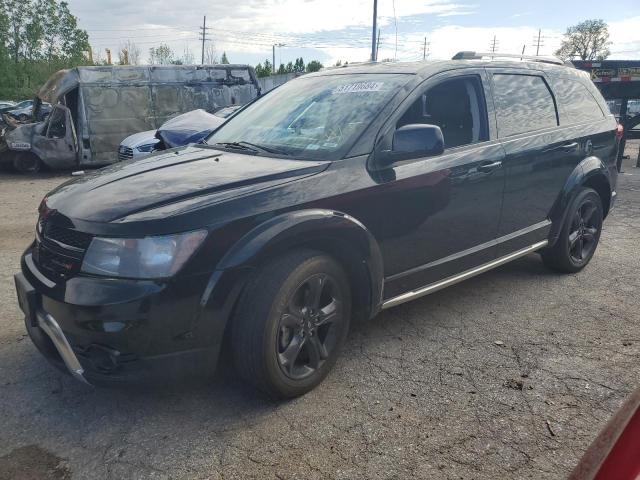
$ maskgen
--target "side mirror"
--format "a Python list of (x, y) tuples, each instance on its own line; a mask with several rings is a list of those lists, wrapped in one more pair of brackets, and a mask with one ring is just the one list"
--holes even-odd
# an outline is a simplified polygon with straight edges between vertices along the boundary
[(440, 127), (434, 125), (420, 124), (409, 124), (398, 128), (394, 133), (393, 137), (392, 150), (388, 151), (384, 151), (380, 153), (380, 165), (388, 167), (399, 161), (415, 158), (419, 158), (439, 155), (443, 153), (444, 149), (444, 138)]

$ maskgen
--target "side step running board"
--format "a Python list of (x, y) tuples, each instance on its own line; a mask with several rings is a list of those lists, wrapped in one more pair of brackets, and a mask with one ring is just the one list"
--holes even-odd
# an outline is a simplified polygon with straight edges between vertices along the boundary
[(406, 302), (435, 292), (442, 289), (478, 275), (516, 259), (525, 256), (542, 248), (548, 244), (548, 239), (535, 244), (475, 268), (418, 289), (399, 295), (388, 300), (383, 303), (382, 309), (390, 308)]

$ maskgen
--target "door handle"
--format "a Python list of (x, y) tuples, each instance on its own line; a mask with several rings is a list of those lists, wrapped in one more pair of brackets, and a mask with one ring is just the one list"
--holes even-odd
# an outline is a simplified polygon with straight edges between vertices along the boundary
[(503, 162), (499, 161), (494, 162), (481, 164), (477, 167), (477, 171), (485, 173), (489, 173), (501, 167)]
[(580, 145), (576, 142), (572, 142), (572, 143), (563, 144), (561, 148), (565, 151), (568, 152), (573, 150), (577, 148)]

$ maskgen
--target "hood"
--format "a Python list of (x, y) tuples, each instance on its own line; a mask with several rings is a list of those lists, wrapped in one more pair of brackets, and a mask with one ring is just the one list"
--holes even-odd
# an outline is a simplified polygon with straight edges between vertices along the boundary
[(131, 135), (127, 137), (122, 141), (120, 145), (134, 149), (139, 146), (152, 144), (156, 144), (158, 141), (155, 135), (157, 130), (148, 130)]
[(46, 206), (71, 219), (92, 222), (117, 222), (123, 218), (161, 207), (206, 196), (208, 205), (224, 201), (234, 194), (247, 195), (255, 191), (321, 172), (330, 162), (306, 161), (223, 152), (207, 146), (193, 146), (164, 153), (147, 156), (136, 160), (119, 163), (67, 182), (51, 192), (45, 198)]
[(192, 143), (197, 143), (225, 122), (225, 118), (220, 117), (209, 113), (201, 109), (198, 109), (175, 117), (165, 122), (157, 131), (157, 137), (161, 139), (168, 148), (183, 146)]

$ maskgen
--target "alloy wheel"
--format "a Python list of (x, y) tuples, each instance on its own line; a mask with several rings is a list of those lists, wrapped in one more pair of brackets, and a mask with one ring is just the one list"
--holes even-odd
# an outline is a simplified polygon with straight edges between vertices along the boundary
[(596, 247), (602, 223), (600, 216), (596, 214), (598, 209), (594, 202), (587, 198), (579, 206), (574, 215), (568, 237), (569, 249), (569, 253), (572, 261), (577, 264), (581, 264), (589, 259)]
[(294, 380), (301, 380), (314, 374), (332, 354), (338, 342), (340, 323), (344, 322), (343, 307), (343, 300), (336, 281), (329, 274), (314, 274), (300, 284), (288, 301), (284, 312), (279, 320), (276, 349), (278, 364), (285, 375)]

